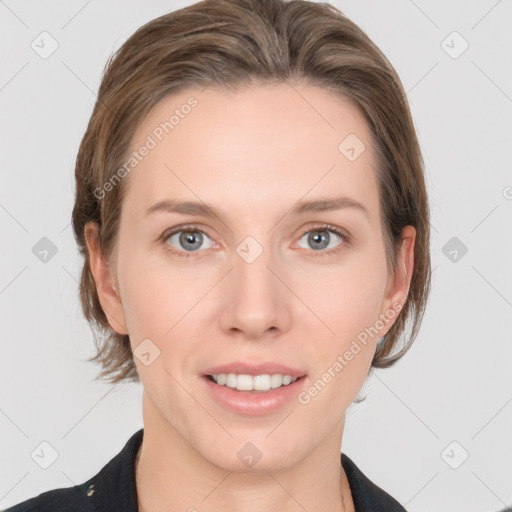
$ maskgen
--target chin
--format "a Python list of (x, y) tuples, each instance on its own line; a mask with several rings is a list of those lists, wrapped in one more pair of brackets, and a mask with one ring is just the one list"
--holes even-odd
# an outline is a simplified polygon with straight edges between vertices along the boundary
[(206, 441), (203, 451), (198, 449), (199, 454), (213, 465), (223, 470), (240, 473), (253, 473), (276, 472), (288, 469), (294, 465), (300, 458), (301, 452), (298, 448), (299, 443), (295, 443), (288, 437), (289, 443), (282, 442), (287, 438), (284, 431), (274, 439), (265, 438), (268, 434), (268, 429), (265, 434), (257, 435), (239, 435), (222, 441), (212, 442)]

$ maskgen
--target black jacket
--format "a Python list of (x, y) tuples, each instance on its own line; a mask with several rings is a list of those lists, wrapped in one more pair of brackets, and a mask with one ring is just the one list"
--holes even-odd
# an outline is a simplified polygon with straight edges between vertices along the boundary
[[(5, 512), (111, 512), (137, 512), (137, 501), (134, 466), (135, 458), (143, 436), (143, 429), (140, 429), (128, 440), (123, 449), (104, 466), (99, 473), (84, 483), (73, 487), (50, 490), (7, 509)], [(363, 474), (349, 457), (343, 453), (341, 457), (341, 463), (346, 473), (355, 507), (356, 512), (407, 512), (404, 508), (388, 494), (372, 482)]]

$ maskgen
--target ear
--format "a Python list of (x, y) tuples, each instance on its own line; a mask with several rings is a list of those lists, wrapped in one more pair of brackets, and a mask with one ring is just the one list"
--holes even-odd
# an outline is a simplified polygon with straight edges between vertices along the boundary
[(84, 231), (89, 255), (90, 269), (95, 282), (97, 291), (101, 305), (112, 329), (119, 334), (128, 334), (125, 321), (124, 312), (119, 294), (119, 288), (108, 264), (105, 260), (103, 255), (99, 247), (99, 228), (97, 223), (92, 222), (88, 222), (85, 227)]
[[(402, 231), (401, 237), (397, 246), (397, 265), (393, 272), (388, 275), (388, 281), (382, 307), (381, 314), (385, 314), (391, 310), (397, 312), (401, 310), (406, 301), (409, 291), (411, 279), (414, 267), (414, 251), (416, 236), (416, 229), (412, 226), (406, 226)], [(382, 336), (388, 332), (395, 321), (388, 323), (385, 330), (380, 335)]]

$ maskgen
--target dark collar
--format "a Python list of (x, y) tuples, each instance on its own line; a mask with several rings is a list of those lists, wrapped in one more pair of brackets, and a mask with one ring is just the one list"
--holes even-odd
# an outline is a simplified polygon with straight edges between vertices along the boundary
[(365, 475), (345, 453), (341, 453), (341, 464), (347, 476), (356, 512), (373, 512), (377, 511), (388, 512), (406, 512), (406, 509), (396, 500), (366, 477)]
[[(105, 511), (138, 512), (135, 479), (135, 458), (143, 437), (143, 428), (130, 437), (121, 451), (104, 466), (99, 473), (84, 483), (70, 488), (50, 490), (36, 497), (21, 503), (4, 512), (29, 512), (48, 511), (57, 512), (71, 510), (78, 512), (101, 512)], [(344, 452), (341, 456), (341, 463), (346, 473), (351, 491), (356, 512), (407, 512), (397, 501), (367, 478)]]

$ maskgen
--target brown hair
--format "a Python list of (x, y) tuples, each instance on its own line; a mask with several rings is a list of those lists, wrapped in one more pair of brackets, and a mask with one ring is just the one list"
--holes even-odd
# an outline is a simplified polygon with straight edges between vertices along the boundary
[[(369, 125), (377, 155), (382, 227), (389, 270), (394, 272), (397, 259), (397, 242), (405, 225), (412, 225), (416, 228), (415, 263), (408, 297), (391, 329), (378, 344), (372, 363), (372, 367), (383, 368), (391, 366), (405, 354), (416, 337), (423, 315), (430, 287), (429, 216), (421, 153), (402, 84), (392, 65), (362, 30), (331, 5), (298, 0), (205, 0), (151, 21), (136, 31), (109, 60), (104, 71), (95, 107), (79, 149), (76, 164), (76, 198), (72, 216), (73, 229), (78, 246), (85, 259), (80, 282), (80, 299), (85, 316), (93, 328), (97, 352), (90, 360), (97, 360), (103, 366), (99, 376), (114, 383), (124, 380), (139, 381), (128, 335), (120, 335), (111, 329), (100, 303), (90, 266), (84, 231), (87, 222), (96, 222), (99, 227), (99, 246), (107, 261), (112, 255), (119, 229), (121, 206), (126, 189), (125, 179), (101, 197), (98, 193), (115, 176), (126, 157), (134, 132), (146, 114), (166, 95), (193, 86), (214, 86), (235, 89), (257, 80), (261, 82), (295, 81), (322, 87), (351, 100), (361, 111)], [(411, 323), (409, 334), (400, 349), (398, 343), (409, 319)]]

